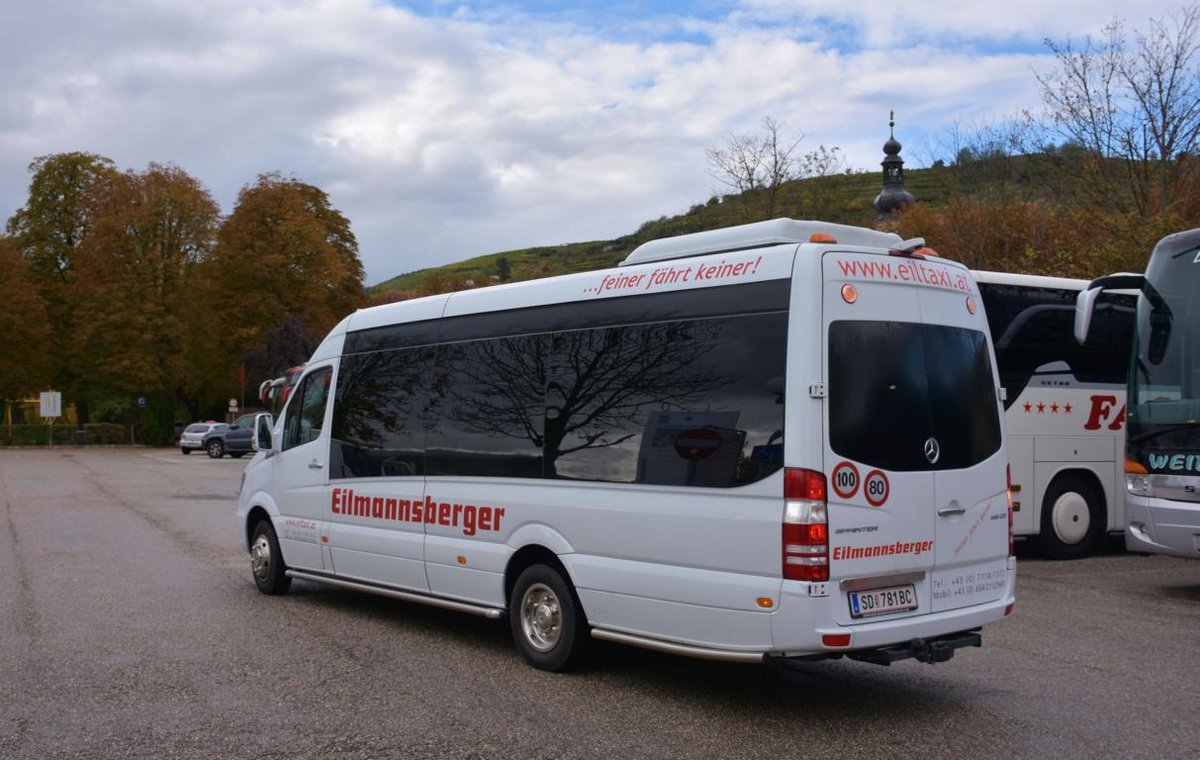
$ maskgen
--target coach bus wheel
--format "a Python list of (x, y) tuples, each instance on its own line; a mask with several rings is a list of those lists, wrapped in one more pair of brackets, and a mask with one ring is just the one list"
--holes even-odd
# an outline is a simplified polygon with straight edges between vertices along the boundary
[(1094, 550), (1105, 531), (1102, 493), (1090, 482), (1075, 475), (1064, 475), (1054, 480), (1044, 496), (1039, 541), (1043, 555), (1053, 559), (1073, 559), (1085, 556)]
[(275, 532), (269, 519), (263, 519), (255, 526), (250, 551), (252, 572), (256, 586), (263, 594), (278, 595), (285, 593), (290, 586), (291, 579), (285, 574), (286, 570)]
[(589, 638), (586, 619), (570, 586), (557, 570), (546, 565), (533, 565), (522, 572), (515, 583), (510, 600), (509, 615), (511, 628), (515, 643), (527, 661), (536, 668), (549, 671), (559, 671), (569, 669), (582, 661)]

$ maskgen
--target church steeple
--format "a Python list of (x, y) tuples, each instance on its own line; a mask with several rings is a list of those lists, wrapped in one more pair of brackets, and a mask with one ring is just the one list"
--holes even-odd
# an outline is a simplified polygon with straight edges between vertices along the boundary
[(899, 209), (914, 202), (915, 198), (905, 189), (903, 177), (903, 160), (899, 154), (902, 146), (894, 137), (894, 110), (889, 115), (889, 138), (883, 147), (885, 157), (881, 163), (883, 170), (883, 188), (873, 203), (878, 215), (877, 220), (892, 218)]

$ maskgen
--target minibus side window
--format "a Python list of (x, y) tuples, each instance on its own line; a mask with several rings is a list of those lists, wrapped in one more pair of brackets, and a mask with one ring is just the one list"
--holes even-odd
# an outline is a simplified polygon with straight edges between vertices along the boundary
[(445, 386), (444, 373), (435, 358), (435, 349), (431, 347), (381, 351), (344, 357), (340, 366), (332, 421), (331, 478), (337, 478), (424, 475), (424, 450), (427, 431), (436, 424), (432, 403), (435, 394)]
[(327, 400), (332, 373), (332, 368), (326, 367), (314, 371), (304, 378), (298, 391), (287, 408), (283, 436), (282, 449), (287, 450), (315, 440), (319, 437)]
[(436, 424), (430, 429), (426, 454), (427, 475), (441, 475), (520, 477), (542, 478), (543, 431), (543, 410), (546, 388), (546, 348), (549, 336), (516, 336), (456, 343), (441, 347), (438, 359), (440, 383), (438, 387)]
[(417, 475), (563, 479), (705, 487), (732, 487), (759, 481), (782, 467), (789, 282), (782, 281), (543, 306), (462, 316), (440, 321), (437, 326), (404, 323), (348, 335), (332, 417), (330, 478), (348, 478)]
[(631, 326), (557, 336), (546, 404), (546, 438), (556, 442), (546, 450), (546, 477), (702, 487), (729, 487), (755, 482), (782, 466), (783, 389), (785, 368), (787, 313), (774, 313)]

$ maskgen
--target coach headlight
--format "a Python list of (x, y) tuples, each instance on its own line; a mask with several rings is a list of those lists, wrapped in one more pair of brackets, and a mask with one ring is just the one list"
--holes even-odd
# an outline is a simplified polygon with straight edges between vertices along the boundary
[(1133, 495), (1147, 497), (1153, 496), (1153, 490), (1150, 474), (1146, 467), (1136, 460), (1126, 458), (1124, 462), (1124, 468), (1127, 491)]
[(1125, 476), (1127, 490), (1130, 494), (1138, 496), (1149, 497), (1153, 496), (1153, 491), (1149, 474), (1135, 473), (1131, 473), (1127, 472)]

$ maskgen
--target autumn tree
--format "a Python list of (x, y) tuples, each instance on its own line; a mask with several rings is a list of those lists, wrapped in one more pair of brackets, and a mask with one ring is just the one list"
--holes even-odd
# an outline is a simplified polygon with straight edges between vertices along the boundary
[(747, 209), (752, 218), (769, 219), (774, 217), (779, 189), (783, 183), (795, 178), (797, 162), (796, 151), (804, 136), (786, 137), (781, 134), (782, 126), (768, 115), (762, 121), (762, 135), (729, 133), (722, 148), (713, 148), (706, 151), (710, 175), (723, 185), (742, 197), (743, 202), (754, 207)]
[(782, 134), (783, 125), (767, 115), (762, 122), (762, 130), (760, 135), (729, 133), (723, 147), (706, 150), (710, 176), (738, 195), (747, 221), (771, 219), (780, 211), (781, 191), (784, 184), (800, 178), (822, 178), (844, 171), (844, 161), (839, 148), (821, 146), (805, 155), (798, 152), (804, 134), (789, 137)]
[(29, 281), (44, 300), (46, 317), (49, 323), (49, 350), (54, 359), (54, 371), (48, 381), (75, 405), (79, 424), (85, 424), (89, 417), (89, 380), (81, 371), (81, 347), (76, 339), (77, 329), (86, 319), (72, 293), (77, 282), (76, 271), (80, 248), (92, 225), (92, 196), (96, 185), (118, 174), (112, 161), (105, 157), (83, 151), (38, 157), (28, 167), (32, 176), (27, 203), (8, 220), (7, 231), (26, 263)]
[(1171, 212), (1196, 213), (1197, 163), (1200, 138), (1200, 7), (1192, 4), (1163, 20), (1151, 20), (1148, 31), (1128, 36), (1121, 21), (1111, 22), (1097, 40), (1086, 36), (1081, 44), (1046, 40), (1056, 59), (1057, 69), (1038, 76), (1045, 108), (1047, 129), (1063, 143), (1062, 168), (1074, 172), (1082, 189), (1093, 193), (1085, 201), (1121, 212), (1133, 212), (1145, 217)]
[[(205, 309), (210, 341), (205, 371), (196, 377), (203, 392), (232, 395), (239, 386), (239, 374), (251, 379), (250, 385), (284, 371), (288, 366), (250, 366), (245, 363), (262, 356), (266, 335), (291, 335), (305, 346), (313, 346), (333, 325), (368, 301), (362, 285), (364, 274), (356, 239), (345, 216), (332, 206), (326, 193), (314, 186), (273, 173), (260, 175), (255, 183), (242, 188), (235, 209), (221, 227), (213, 256), (204, 265), (208, 287)], [(272, 350), (275, 356), (287, 355), (287, 347), (276, 345)]]
[(145, 421), (144, 437), (161, 438), (169, 434), (176, 404), (184, 398), (193, 359), (186, 330), (204, 328), (191, 312), (201, 307), (196, 298), (198, 267), (210, 254), (215, 242), (220, 214), (218, 206), (200, 182), (175, 166), (152, 164), (143, 172), (128, 171), (98, 182), (91, 199), (92, 226), (80, 247), (75, 299), (89, 317), (77, 326), (77, 339), (81, 345), (81, 367), (97, 389), (127, 398), (147, 396), (151, 418)]
[(15, 244), (7, 238), (0, 236), (0, 402), (25, 398), (38, 391), (47, 390), (51, 374), (50, 351), (50, 328), (47, 320), (45, 303), (28, 272), (28, 266)]

